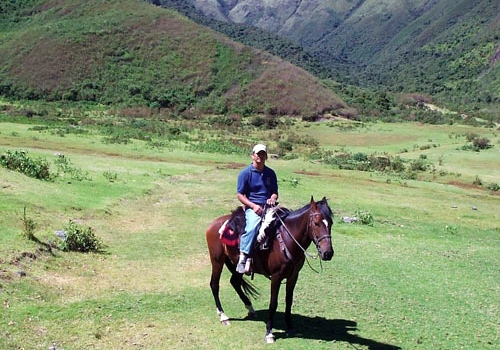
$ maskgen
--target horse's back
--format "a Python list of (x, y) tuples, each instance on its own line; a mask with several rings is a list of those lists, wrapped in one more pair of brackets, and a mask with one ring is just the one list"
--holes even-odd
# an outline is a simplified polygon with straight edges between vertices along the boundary
[(223, 252), (223, 246), (220, 239), (219, 229), (226, 220), (229, 219), (230, 215), (223, 215), (213, 220), (206, 230), (206, 235), (207, 245), (210, 253), (210, 257), (213, 258), (222, 254)]

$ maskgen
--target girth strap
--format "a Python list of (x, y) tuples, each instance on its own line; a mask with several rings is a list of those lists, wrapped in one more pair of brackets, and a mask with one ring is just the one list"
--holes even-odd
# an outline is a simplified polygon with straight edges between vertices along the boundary
[(286, 246), (282, 237), (281, 233), (277, 233), (276, 237), (278, 240), (280, 247), (280, 252), (281, 250), (284, 254), (286, 260), (290, 260), (291, 259), (291, 255)]

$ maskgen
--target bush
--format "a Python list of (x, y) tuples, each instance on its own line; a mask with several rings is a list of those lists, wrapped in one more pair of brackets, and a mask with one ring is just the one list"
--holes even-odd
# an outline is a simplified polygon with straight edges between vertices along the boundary
[(476, 175), (475, 179), (472, 184), (478, 186), (482, 186), (483, 184), (482, 180), (480, 179), (478, 175)]
[(37, 225), (36, 224), (34, 220), (28, 217), (27, 216), (26, 211), (26, 207), (24, 207), (23, 217), (22, 215), (21, 219), (23, 226), (23, 236), (32, 241), (36, 241), (36, 238), (34, 234)]
[(66, 233), (66, 237), (62, 245), (62, 250), (66, 251), (89, 252), (100, 252), (103, 247), (101, 240), (95, 235), (91, 227), (83, 228), (76, 223), (70, 220), (68, 225), (65, 229)]
[(486, 138), (475, 138), (472, 142), (474, 147), (477, 149), (482, 150), (490, 148), (490, 140)]
[(472, 142), (480, 136), (476, 133), (472, 132), (469, 132), (465, 135), (467, 142)]
[(416, 172), (425, 172), (428, 168), (428, 166), (423, 159), (419, 158), (420, 159), (415, 159), (410, 161), (409, 166), (409, 171)]
[(0, 156), (0, 165), (8, 169), (18, 172), (22, 173), (30, 177), (42, 180), (51, 180), (52, 178), (49, 169), (49, 164), (46, 160), (42, 158), (36, 159), (32, 159), (28, 157), (25, 151), (14, 151), (6, 150), (8, 151)]
[(487, 186), (487, 188), (491, 191), (495, 191), (493, 192), (500, 191), (500, 185), (496, 183), (489, 183)]
[(358, 209), (355, 214), (358, 218), (360, 223), (364, 225), (373, 226), (374, 224), (374, 219), (373, 215), (369, 212), (363, 211)]
[(71, 161), (66, 157), (62, 154), (58, 154), (56, 159), (54, 162), (57, 168), (58, 176), (70, 175), (71, 179), (78, 181), (91, 180), (91, 179), (88, 173), (83, 171), (79, 168), (73, 165)]

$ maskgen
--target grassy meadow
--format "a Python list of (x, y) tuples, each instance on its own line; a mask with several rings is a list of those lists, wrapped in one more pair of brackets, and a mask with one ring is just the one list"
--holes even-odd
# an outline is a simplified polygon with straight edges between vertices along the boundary
[[(209, 286), (210, 264), (203, 232), (213, 218), (236, 208), (235, 184), (238, 171), (251, 161), (249, 155), (193, 151), (179, 140), (167, 141), (166, 147), (151, 148), (146, 141), (135, 140), (125, 144), (104, 143), (104, 134), (92, 128), (88, 133), (59, 133), (33, 128), (36, 124), (4, 119), (0, 124), (0, 154), (9, 150), (25, 150), (31, 158), (45, 157), (54, 169), (55, 153), (60, 152), (87, 176), (79, 181), (64, 173), (51, 181), (41, 181), (0, 167), (0, 348), (5, 349), (262, 349), (269, 296), (269, 280), (257, 275), (253, 282), (262, 294), (254, 302), (258, 320), (245, 320), (246, 311), (229, 284), (229, 275), (226, 270), (221, 281), (221, 299), (232, 326), (220, 325)], [(326, 196), (335, 215), (333, 233), (335, 256), (331, 262), (308, 261), (318, 273), (305, 264), (296, 287), (293, 311), (297, 337), (287, 338), (284, 333), (284, 287), (281, 291), (275, 326), (276, 349), (496, 349), (500, 343), (500, 192), (488, 189), (487, 184), (500, 183), (500, 139), (498, 130), (456, 125), (388, 124), (380, 123), (355, 126), (332, 120), (311, 124), (297, 121), (291, 128), (298, 135), (310, 135), (324, 150), (398, 155), (407, 159), (425, 159), (433, 166), (415, 179), (404, 179), (388, 174), (340, 169), (305, 157), (269, 159), (268, 164), (278, 172), (281, 204), (293, 209), (308, 203), (312, 194), (318, 200)], [(104, 253), (81, 253), (47, 249), (48, 243), (60, 239), (53, 233), (64, 228), (70, 220), (93, 229), (105, 245)], [(477, 152), (462, 149), (469, 131), (488, 138), (493, 147)], [(36, 224), (37, 243), (23, 237), (22, 209)], [(342, 223), (341, 217), (369, 214), (374, 220), (372, 225)], [(248, 139), (267, 142), (266, 134), (257, 132)]]

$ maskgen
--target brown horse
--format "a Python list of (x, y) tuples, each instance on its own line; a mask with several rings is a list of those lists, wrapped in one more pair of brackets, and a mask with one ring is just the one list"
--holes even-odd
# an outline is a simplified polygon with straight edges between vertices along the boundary
[[(332, 259), (334, 253), (331, 240), (332, 212), (325, 197), (316, 203), (312, 196), (310, 203), (299, 209), (288, 213), (277, 230), (275, 238), (266, 250), (254, 249), (253, 258), (253, 272), (263, 275), (271, 279), (271, 291), (268, 316), (266, 324), (266, 342), (271, 343), (275, 341), (272, 331), (273, 325), (273, 320), (278, 304), (278, 295), (282, 281), (286, 278), (286, 303), (285, 312), (286, 334), (292, 336), (296, 333), (292, 326), (291, 311), (294, 290), (300, 270), (304, 264), (306, 251), (311, 242), (315, 243), (320, 259), (327, 261)], [(229, 326), (229, 319), (224, 313), (219, 296), (219, 283), (224, 263), (232, 274), (230, 281), (233, 287), (248, 310), (248, 317), (255, 317), (256, 313), (247, 294), (254, 296), (256, 292), (255, 288), (236, 271), (236, 267), (239, 257), (239, 250), (237, 246), (230, 246), (222, 243), (220, 238), (219, 229), (231, 216), (230, 214), (216, 218), (206, 230), (206, 236), (212, 267), (210, 285), (221, 323)]]

